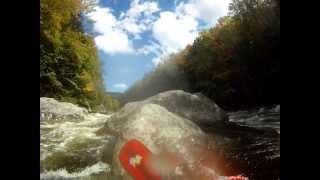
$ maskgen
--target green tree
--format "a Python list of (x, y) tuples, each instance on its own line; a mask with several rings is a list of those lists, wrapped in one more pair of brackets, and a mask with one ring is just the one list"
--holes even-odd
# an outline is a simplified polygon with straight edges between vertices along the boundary
[(106, 95), (102, 78), (101, 67), (97, 53), (97, 49), (94, 43), (93, 38), (85, 33), (81, 22), (84, 17), (84, 13), (92, 11), (94, 1), (90, 0), (83, 1), (79, 0), (41, 0), (40, 3), (40, 96), (44, 96), (56, 98), (60, 100), (72, 102), (94, 110), (98, 106), (102, 104), (107, 108), (112, 109), (116, 108), (107, 107), (111, 104), (107, 101), (114, 101)]
[[(159, 92), (171, 89), (183, 89), (192, 92), (200, 92), (211, 98), (224, 108), (230, 110), (279, 103), (280, 69), (280, 58), (279, 54), (280, 38), (280, 5), (279, 1), (273, 0), (231, 0), (229, 15), (220, 18), (215, 26), (208, 30), (202, 31), (192, 45), (188, 46), (183, 50), (174, 55), (168, 56), (166, 61), (152, 72), (148, 74), (125, 93), (128, 100), (133, 99), (138, 100), (155, 94)], [(173, 67), (178, 71), (172, 71)], [(176, 82), (184, 82), (183, 85)]]

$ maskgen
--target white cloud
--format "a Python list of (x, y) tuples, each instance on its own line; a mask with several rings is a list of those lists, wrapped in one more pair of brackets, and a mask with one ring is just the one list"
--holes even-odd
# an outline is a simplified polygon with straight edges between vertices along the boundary
[(103, 51), (110, 54), (121, 53), (129, 53), (133, 52), (132, 42), (129, 39), (127, 34), (118, 26), (118, 22), (117, 20), (109, 8), (102, 8), (97, 6), (94, 11), (88, 14), (89, 18), (95, 21), (94, 24), (94, 30), (99, 33), (101, 34), (95, 37), (95, 42), (98, 48)]
[(204, 19), (205, 21), (211, 25), (214, 25), (218, 19), (218, 18), (222, 16), (227, 15), (229, 3), (230, 3), (230, 0), (195, 0), (195, 5), (199, 12), (200, 16), (200, 18)]
[(195, 18), (195, 17), (199, 17), (199, 12), (196, 7), (195, 4), (191, 3), (188, 3), (186, 4), (182, 2), (176, 7), (176, 13), (180, 15), (188, 15)]
[(94, 38), (96, 44), (98, 48), (102, 50), (107, 53), (111, 54), (120, 53), (130, 53), (134, 52), (134, 51), (132, 47), (131, 42), (126, 34), (120, 30), (114, 30), (102, 35), (100, 35)]
[(205, 22), (210, 26), (212, 26), (216, 23), (218, 18), (227, 14), (230, 1), (231, 0), (191, 0), (186, 3), (182, 2), (177, 6), (176, 10), (178, 13), (187, 14), (195, 18), (201, 19)]
[[(190, 0), (187, 2), (180, 2), (176, 8), (174, 12), (170, 11), (165, 11), (160, 13), (160, 18), (155, 21), (152, 29), (154, 37), (162, 47), (158, 47), (150, 48), (149, 49), (156, 49), (158, 50), (155, 58), (152, 59), (152, 61), (156, 66), (165, 59), (164, 57), (170, 53), (174, 53), (185, 47), (186, 45), (194, 43), (193, 42), (201, 30), (199, 26), (199, 20), (201, 20), (207, 24), (207, 27), (212, 27), (216, 23), (218, 18), (222, 16), (227, 15), (228, 7), (230, 0)], [(147, 51), (148, 47), (145, 52), (153, 52), (151, 51)]]
[(116, 83), (118, 84), (114, 84), (113, 86), (114, 88), (123, 89), (121, 90), (127, 89), (128, 86), (124, 83)]
[(113, 15), (110, 8), (103, 8), (96, 6), (98, 7), (95, 7), (94, 11), (88, 14), (88, 17), (94, 21), (94, 30), (100, 33), (107, 33), (113, 30), (116, 26), (117, 20)]
[(121, 15), (121, 24), (126, 31), (133, 34), (138, 34), (143, 32), (151, 28), (152, 22), (154, 21), (155, 17), (156, 16), (152, 15), (160, 10), (157, 3), (155, 2), (142, 2), (141, 4), (140, 0), (133, 0), (130, 5), (130, 9), (124, 14), (123, 12)]
[[(114, 16), (113, 12), (110, 8), (97, 6), (94, 12), (89, 13), (88, 17), (96, 22), (94, 24), (94, 30), (100, 34), (95, 39), (96, 44), (99, 49), (109, 54), (124, 53), (134, 53), (148, 55), (150, 52), (156, 56), (152, 61), (156, 64), (162, 61), (167, 54), (176, 52), (183, 48), (187, 45), (192, 43), (204, 26), (199, 27), (199, 20), (200, 20), (206, 23), (208, 27), (213, 26), (219, 17), (227, 14), (228, 6), (230, 0), (191, 0), (179, 2), (175, 0), (176, 7), (174, 11), (161, 11), (157, 1), (152, 1), (132, 0), (129, 9), (124, 12), (120, 12), (120, 16), (118, 18)], [(141, 34), (149, 30), (152, 31), (153, 36), (156, 41), (153, 41), (136, 50), (133, 45), (134, 40), (142, 39)], [(157, 12), (160, 12), (160, 17), (155, 16)]]
[(153, 34), (160, 44), (164, 47), (167, 52), (175, 52), (188, 44), (191, 44), (196, 37), (198, 33), (197, 30), (198, 23), (195, 19), (190, 16), (187, 15), (179, 16), (175, 13), (167, 11), (163, 12), (161, 12), (160, 17), (154, 24), (153, 29)]
[(127, 12), (127, 16), (132, 17), (138, 17), (142, 13), (146, 15), (150, 15), (155, 12), (159, 11), (158, 4), (155, 2), (151, 2), (145, 1), (147, 2), (140, 3), (140, 0), (133, 0), (130, 5), (130, 9)]
[(160, 64), (162, 62), (162, 58), (160, 57), (156, 57), (152, 59), (152, 63), (156, 66)]
[(182, 49), (187, 45), (193, 43), (199, 32), (198, 27), (198, 22), (195, 18), (190, 15), (176, 12), (165, 11), (160, 13), (160, 18), (154, 23), (153, 30), (153, 35), (155, 39), (159, 42), (160, 47), (155, 47), (156, 50), (158, 50), (156, 56), (152, 61), (156, 66), (163, 60), (166, 55), (170, 53), (174, 53)]
[(138, 49), (137, 48), (137, 52), (138, 54), (142, 54), (146, 55), (151, 53), (156, 55), (158, 56), (162, 54), (164, 50), (162, 46), (160, 44), (153, 41), (152, 41), (150, 42), (148, 43), (150, 44), (145, 45), (142, 47)]
[[(95, 42), (98, 48), (106, 53), (110, 54), (123, 53), (134, 53), (133, 43), (132, 41), (137, 39), (141, 39), (140, 34), (151, 28), (155, 18), (154, 13), (159, 11), (158, 4), (155, 2), (140, 2), (140, 0), (133, 0), (131, 4), (129, 9), (125, 12), (121, 12), (120, 16), (118, 19), (112, 14), (112, 10), (109, 8), (96, 6), (94, 11), (88, 14), (88, 17), (94, 21), (93, 27), (96, 32), (101, 34), (95, 37)], [(129, 39), (129, 33), (133, 35), (133, 39)]]

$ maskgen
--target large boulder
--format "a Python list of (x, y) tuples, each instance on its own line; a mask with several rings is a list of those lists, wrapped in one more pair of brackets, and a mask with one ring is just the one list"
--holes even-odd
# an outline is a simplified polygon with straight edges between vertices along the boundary
[(60, 102), (52, 98), (42, 97), (40, 99), (40, 119), (41, 121), (52, 120), (58, 120), (65, 119), (79, 121), (79, 120), (83, 120), (88, 113), (88, 110), (86, 109), (70, 103), (64, 102)]
[(166, 91), (158, 94), (147, 99), (143, 101), (140, 101), (140, 103), (145, 104), (157, 104), (165, 108), (169, 111), (180, 116), (190, 120), (194, 122), (199, 125), (204, 124), (210, 124), (218, 122), (224, 122), (228, 120), (228, 117), (224, 110), (221, 108), (214, 102), (207, 97), (200, 93), (191, 94), (186, 92), (182, 90), (169, 90), (171, 91)]
[[(206, 167), (201, 161), (204, 160), (209, 148), (206, 134), (193, 122), (185, 118), (179, 116), (169, 111), (165, 108), (156, 104), (152, 104), (135, 102), (127, 104), (107, 122), (104, 128), (100, 130), (106, 133), (114, 133), (118, 138), (114, 148), (111, 165), (113, 174), (116, 179), (132, 179), (123, 168), (119, 160), (119, 153), (121, 148), (131, 139), (136, 139), (140, 141), (159, 159), (164, 159), (170, 157), (176, 158), (177, 160), (174, 164), (158, 165), (158, 171), (161, 172), (162, 177), (170, 177), (176, 179), (193, 179), (201, 177), (211, 178), (216, 175), (214, 170)], [(209, 170), (203, 170), (207, 168)]]
[[(103, 161), (111, 164), (113, 179), (132, 179), (123, 168), (119, 160), (119, 153), (122, 147), (131, 139), (136, 139), (142, 142), (155, 156), (161, 159), (175, 159), (175, 164), (163, 166), (168, 168), (160, 169), (163, 179), (179, 179), (183, 180), (202, 179), (213, 179), (217, 174), (224, 175), (235, 175), (240, 173), (244, 173), (257, 180), (274, 179), (280, 176), (279, 175), (277, 163), (279, 162), (279, 137), (277, 132), (249, 127), (241, 126), (233, 122), (229, 122), (225, 112), (211, 100), (200, 94), (192, 94), (178, 90), (161, 93), (142, 101), (128, 103), (119, 111), (113, 115), (97, 133), (100, 134), (110, 134), (115, 138), (112, 145), (105, 151), (105, 155)], [(269, 169), (269, 171), (264, 171), (264, 169)]]

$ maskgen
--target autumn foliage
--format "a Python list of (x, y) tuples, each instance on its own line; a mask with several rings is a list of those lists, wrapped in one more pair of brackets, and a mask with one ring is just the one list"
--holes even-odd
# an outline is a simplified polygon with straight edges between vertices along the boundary
[(41, 0), (40, 3), (40, 96), (52, 97), (61, 100), (75, 103), (88, 108), (94, 111), (99, 107), (103, 106), (109, 110), (117, 109), (118, 103), (110, 97), (106, 95), (103, 83), (100, 63), (98, 57), (97, 50), (92, 37), (86, 34), (81, 23), (85, 13), (90, 10), (90, 1), (72, 0)]
[(130, 89), (125, 94), (124, 98), (126, 101), (142, 99), (162, 91), (173, 89), (182, 89), (191, 92), (200, 92), (211, 98), (224, 108), (228, 110), (246, 108), (256, 106), (274, 104), (279, 104), (280, 98), (280, 57), (279, 53), (280, 43), (280, 2), (275, 0), (232, 0), (229, 6), (229, 15), (220, 18), (215, 26), (208, 30), (201, 32), (197, 39), (189, 46), (177, 53), (168, 56), (166, 61), (158, 66), (154, 71), (146, 75), (143, 80), (139, 81)]

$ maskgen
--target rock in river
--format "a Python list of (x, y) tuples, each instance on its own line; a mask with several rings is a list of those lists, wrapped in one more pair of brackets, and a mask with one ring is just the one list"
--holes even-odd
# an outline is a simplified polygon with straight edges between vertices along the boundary
[(215, 174), (214, 170), (201, 172), (199, 170), (204, 168), (201, 162), (205, 157), (204, 156), (209, 146), (206, 135), (198, 126), (191, 121), (175, 114), (169, 111), (165, 108), (156, 104), (140, 103), (134, 102), (126, 105), (117, 113), (111, 117), (104, 128), (105, 132), (111, 131), (117, 135), (118, 139), (114, 149), (112, 163), (112, 169), (115, 176), (120, 179), (131, 179), (122, 167), (119, 160), (119, 153), (124, 144), (128, 142), (131, 139), (136, 139), (140, 141), (157, 157), (159, 161), (169, 157), (173, 157), (177, 159), (172, 163), (167, 163), (163, 166), (159, 165), (158, 171), (160, 171), (163, 177), (175, 177), (175, 179), (194, 179), (191, 172), (198, 177), (203, 176), (214, 176)]
[(85, 117), (88, 113), (88, 110), (86, 109), (70, 103), (64, 102), (60, 102), (52, 98), (43, 97), (41, 98), (40, 99), (40, 119), (41, 121), (52, 120), (52, 119), (57, 120), (61, 120), (65, 119), (79, 121), (85, 119)]
[(226, 113), (221, 108), (208, 98), (198, 93), (192, 94), (179, 90), (160, 93), (142, 101), (128, 103), (117, 112), (111, 115), (105, 115), (97, 113), (90, 113), (85, 109), (69, 103), (59, 102), (51, 98), (40, 98), (41, 136), (40, 151), (41, 177), (45, 180), (60, 178), (69, 179), (89, 178), (90, 179), (129, 180), (133, 179), (122, 166), (119, 159), (120, 151), (129, 140), (136, 139), (143, 143), (153, 154), (151, 160), (152, 164), (164, 180), (175, 180), (214, 179), (219, 175), (233, 175), (242, 174), (256, 180), (277, 180), (279, 176), (279, 162), (280, 158), (279, 147), (279, 133), (270, 128), (280, 124), (279, 115), (280, 108), (275, 108), (275, 111), (268, 111), (264, 109), (247, 112)]
[(227, 121), (228, 117), (224, 110), (221, 108), (214, 102), (205, 96), (200, 93), (191, 94), (186, 92), (182, 90), (171, 90), (169, 91), (163, 92), (149, 98), (143, 101), (140, 101), (140, 103), (145, 104), (157, 104), (165, 108), (169, 111), (180, 116), (190, 120), (198, 124), (207, 124), (207, 123), (211, 124), (216, 122)]
[[(179, 90), (174, 90), (161, 93), (142, 101), (128, 103), (119, 111), (113, 115), (97, 133), (100, 134), (113, 134), (117, 139), (114, 144), (113, 151), (109, 151), (107, 157), (113, 157), (105, 161), (111, 164), (113, 176), (117, 179), (132, 179), (122, 167), (119, 160), (119, 153), (124, 144), (131, 139), (136, 139), (140, 141), (157, 157), (164, 160), (164, 165), (158, 170), (165, 179), (214, 179), (217, 174), (221, 175), (235, 175), (241, 173), (248, 175), (256, 179), (277, 179), (279, 176), (278, 166), (279, 158), (279, 137), (276, 132), (268, 129), (259, 129), (248, 127), (244, 127), (228, 121), (228, 117), (224, 111), (212, 101), (206, 97), (200, 94), (192, 94)], [(173, 160), (169, 166), (165, 158)], [(267, 167), (271, 173), (264, 173)]]

